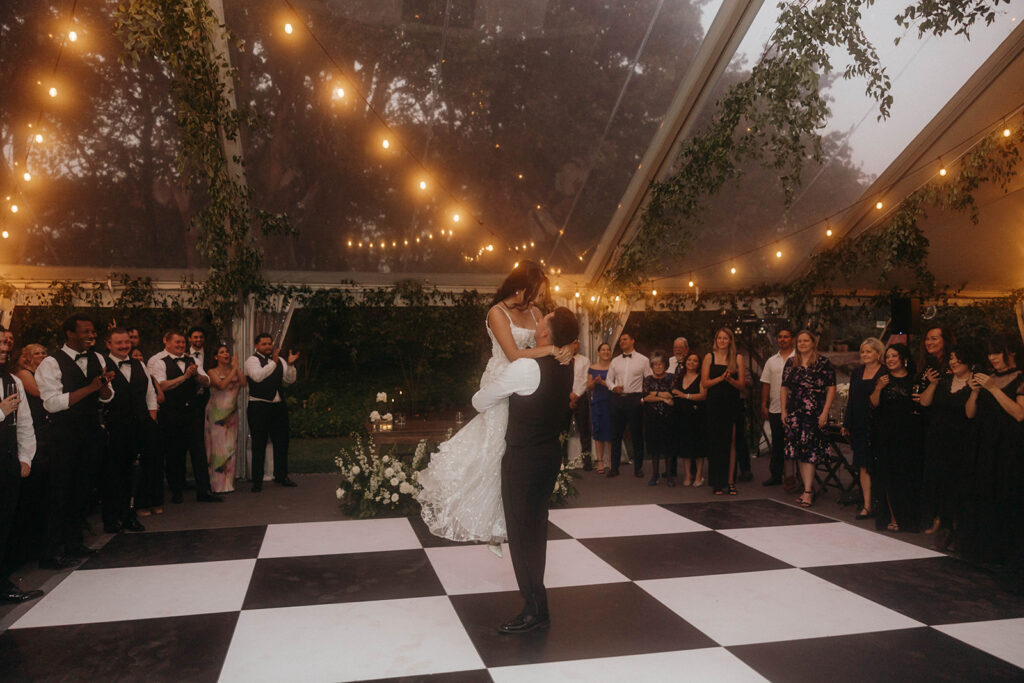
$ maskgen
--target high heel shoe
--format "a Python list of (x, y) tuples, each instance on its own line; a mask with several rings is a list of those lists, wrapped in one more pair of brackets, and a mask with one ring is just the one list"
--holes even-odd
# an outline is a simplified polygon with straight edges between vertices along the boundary
[(503, 558), (503, 550), (501, 542), (487, 542), (487, 547), (490, 552), (499, 558)]

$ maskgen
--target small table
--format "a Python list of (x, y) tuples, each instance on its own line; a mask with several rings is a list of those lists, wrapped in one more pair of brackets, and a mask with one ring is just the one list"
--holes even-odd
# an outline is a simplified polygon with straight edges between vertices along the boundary
[(375, 431), (371, 424), (367, 423), (367, 430), (375, 443), (379, 446), (394, 446), (410, 444), (414, 446), (423, 440), (436, 443), (445, 440), (449, 429), (456, 431), (461, 425), (456, 424), (454, 420), (408, 420), (404, 427), (393, 426), (389, 431)]

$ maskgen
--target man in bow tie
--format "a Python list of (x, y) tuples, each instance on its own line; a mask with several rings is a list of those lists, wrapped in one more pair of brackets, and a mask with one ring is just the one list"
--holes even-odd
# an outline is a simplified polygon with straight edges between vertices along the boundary
[(283, 486), (292, 487), (298, 485), (288, 475), (289, 420), (287, 406), (282, 397), (281, 388), (296, 381), (295, 361), (300, 357), (298, 352), (288, 352), (286, 361), (281, 356), (281, 349), (276, 349), (270, 334), (262, 333), (257, 335), (255, 342), (255, 353), (246, 360), (244, 366), (249, 392), (247, 415), (252, 441), (252, 492), (261, 492), (264, 474), (264, 463), (268, 439), (273, 445), (274, 471), (274, 481)]
[(642, 410), (642, 398), (643, 380), (645, 376), (652, 374), (648, 358), (635, 350), (635, 339), (631, 333), (623, 332), (620, 337), (619, 344), (622, 353), (611, 361), (607, 377), (607, 385), (612, 393), (611, 418), (611, 467), (606, 476), (611, 477), (618, 476), (621, 459), (622, 442), (626, 427), (629, 427), (633, 449), (633, 463), (635, 477), (643, 477), (643, 469), (644, 444)]
[(173, 503), (182, 503), (186, 474), (186, 451), (192, 464), (198, 502), (222, 502), (221, 498), (211, 493), (205, 443), (205, 416), (199, 397), (199, 387), (209, 387), (210, 381), (204, 370), (196, 364), (194, 358), (186, 354), (186, 337), (178, 330), (170, 330), (164, 334), (165, 351), (152, 357), (148, 363), (148, 370), (165, 397), (158, 414), (159, 433), (164, 450), (167, 481), (171, 490)]
[(42, 552), (39, 564), (41, 568), (61, 569), (73, 566), (77, 558), (86, 557), (97, 552), (83, 545), (82, 527), (88, 501), (106, 442), (100, 419), (100, 405), (113, 400), (114, 390), (110, 384), (115, 372), (100, 354), (93, 351), (96, 339), (96, 331), (92, 320), (85, 313), (76, 313), (65, 320), (62, 326), (65, 342), (64, 346), (40, 363), (35, 376), (44, 408), (50, 415), (51, 461), (46, 488), (47, 510)]

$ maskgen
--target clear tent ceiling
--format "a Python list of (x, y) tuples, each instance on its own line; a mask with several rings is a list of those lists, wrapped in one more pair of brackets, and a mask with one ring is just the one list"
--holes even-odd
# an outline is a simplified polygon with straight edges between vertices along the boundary
[[(267, 267), (275, 270), (371, 273), (500, 273), (524, 257), (578, 273), (589, 260), (722, 3), (708, 0), (619, 0), (597, 3), (567, 0), (295, 0), (293, 13), (279, 0), (224, 0), (227, 25), (247, 47), (230, 55), (238, 71), (236, 99), (259, 114), (262, 123), (242, 136), (248, 179), (260, 207), (288, 213), (300, 236), (267, 242)], [(76, 11), (79, 38), (52, 72), (59, 39), (67, 33), (67, 6), (12, 0), (0, 7), (0, 72), (9, 88), (0, 105), (0, 185), (22, 208), (16, 215), (4, 210), (0, 263), (115, 268), (194, 268), (202, 266), (186, 230), (200, 196), (183, 187), (173, 164), (179, 141), (163, 69), (150, 63), (134, 70), (119, 65), (120, 45), (111, 30), (115, 0), (79, 0)], [(744, 250), (777, 239), (787, 258), (775, 259), (775, 248), (747, 255), (734, 286), (788, 275), (798, 256), (820, 243), (816, 233), (785, 241), (786, 234), (850, 205), (1013, 28), (1023, 0), (1014, 0), (992, 27), (976, 29), (971, 43), (955, 36), (918, 41), (914, 33), (892, 50), (894, 6), (876, 2), (866, 23), (894, 78), (894, 117), (877, 124), (860, 82), (834, 83), (827, 164), (808, 173), (801, 197), (784, 213), (775, 178), (759, 169), (711, 203), (690, 257), (671, 265), (674, 273), (710, 272)], [(778, 12), (774, 2), (765, 2), (716, 91), (741, 78), (770, 36)], [(49, 99), (43, 85), (54, 82), (61, 95)], [(32, 131), (45, 133), (45, 143), (31, 143)], [(20, 180), (26, 159), (32, 182)]]

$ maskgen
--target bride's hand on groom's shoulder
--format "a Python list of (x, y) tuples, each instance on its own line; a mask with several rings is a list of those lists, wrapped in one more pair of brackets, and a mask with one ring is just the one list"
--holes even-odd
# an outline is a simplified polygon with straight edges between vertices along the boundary
[(563, 365), (568, 364), (572, 359), (574, 354), (572, 345), (569, 345), (561, 347), (554, 347), (552, 355)]

